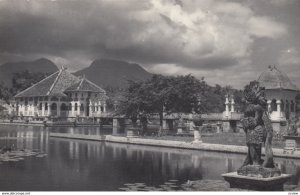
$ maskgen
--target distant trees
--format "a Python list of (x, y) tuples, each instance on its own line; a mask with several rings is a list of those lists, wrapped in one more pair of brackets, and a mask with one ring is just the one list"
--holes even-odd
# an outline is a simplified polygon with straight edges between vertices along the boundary
[(223, 88), (218, 85), (212, 87), (207, 84), (203, 77), (200, 81), (191, 75), (179, 76), (170, 76), (154, 75), (151, 79), (144, 81), (130, 81), (128, 87), (123, 95), (123, 99), (119, 102), (118, 109), (118, 113), (122, 114), (135, 120), (138, 118), (143, 118), (153, 114), (158, 114), (160, 119), (160, 125), (162, 128), (162, 122), (164, 113), (168, 114), (175, 113), (190, 113), (192, 112), (197, 113), (218, 112), (222, 112), (224, 109), (225, 94), (229, 93), (229, 91), (233, 89), (231, 87)]
[(34, 73), (30, 72), (27, 70), (24, 71), (15, 73), (14, 74), (12, 78), (12, 86), (11, 91), (10, 89), (12, 95), (16, 95), (19, 92), (26, 89), (27, 88), (40, 81), (49, 75), (49, 73), (44, 73), (38, 72)]
[(19, 72), (13, 74), (12, 81), (12, 87), (10, 88), (2, 84), (0, 84), (0, 99), (2, 99), (8, 102), (8, 100), (12, 98), (13, 96), (29, 87), (43, 79), (50, 74), (48, 73), (42, 73), (38, 72), (36, 73), (32, 73), (27, 70)]
[(4, 84), (0, 84), (0, 99), (5, 100), (7, 103), (9, 99), (10, 99), (11, 95), (10, 89), (9, 88), (4, 86)]

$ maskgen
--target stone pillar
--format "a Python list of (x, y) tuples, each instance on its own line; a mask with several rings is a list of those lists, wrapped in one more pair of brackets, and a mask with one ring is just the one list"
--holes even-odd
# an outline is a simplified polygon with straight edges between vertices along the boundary
[(231, 112), (235, 112), (235, 106), (234, 108), (235, 102), (234, 101), (234, 97), (232, 95), (231, 104)]
[(51, 102), (49, 101), (47, 102), (48, 106), (48, 116), (52, 115), (51, 114)]
[(60, 111), (61, 107), (61, 104), (60, 99), (57, 103), (56, 101), (57, 107), (57, 116), (60, 116), (60, 113), (61, 109)]
[(117, 118), (113, 118), (113, 130), (112, 135), (117, 135), (118, 134), (119, 122)]
[(267, 100), (267, 107), (268, 113), (271, 113), (271, 103), (272, 101), (271, 100)]
[(104, 103), (103, 108), (103, 112), (106, 113), (106, 103)]
[(41, 102), (42, 104), (42, 111), (41, 115), (44, 116), (45, 116), (45, 102)]
[(101, 113), (101, 101), (98, 101), (98, 114), (100, 117)]
[(74, 117), (75, 104), (72, 100), (71, 105), (71, 116)]
[(99, 117), (100, 116), (99, 111), (99, 102), (98, 101), (94, 104), (96, 104), (95, 107), (95, 112), (97, 117)]
[[(90, 100), (89, 109), (88, 107), (89, 111), (86, 110), (85, 113), (86, 116), (93, 116), (95, 115), (92, 115), (91, 110), (91, 102)], [(86, 105), (86, 107), (87, 107), (87, 106)], [(88, 113), (89, 113), (89, 114), (88, 115)]]
[(225, 116), (228, 117), (229, 115), (229, 104), (228, 95), (224, 96), (226, 97), (225, 104)]
[(29, 101), (28, 108), (28, 116), (31, 116), (32, 114), (32, 105)]
[(19, 110), (18, 108), (19, 112), (18, 115), (21, 116), (21, 112), (24, 113), (23, 110), (22, 104), (17, 105), (19, 106)]
[(93, 116), (93, 108), (92, 110), (93, 105), (91, 100), (90, 99), (89, 106), (89, 116)]
[(81, 102), (79, 101), (77, 101), (77, 115), (80, 116), (80, 112)]
[(277, 100), (276, 102), (277, 106), (278, 117), (281, 118), (281, 100)]

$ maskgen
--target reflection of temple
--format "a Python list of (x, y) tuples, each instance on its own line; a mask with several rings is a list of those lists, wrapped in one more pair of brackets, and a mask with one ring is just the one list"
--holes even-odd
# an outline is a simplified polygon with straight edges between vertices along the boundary
[(265, 87), (266, 91), (265, 92), (267, 100), (268, 106), (268, 110), (270, 114), (270, 117), (274, 125), (274, 130), (278, 129), (280, 121), (285, 121), (293, 117), (299, 117), (297, 113), (298, 112), (297, 107), (297, 95), (299, 91), (296, 85), (291, 82), (287, 75), (280, 71), (277, 67), (273, 66), (269, 66), (268, 70), (264, 71), (258, 78), (258, 80), (261, 86)]
[(27, 149), (29, 150), (38, 149), (42, 152), (47, 152), (48, 148), (48, 133), (38, 127), (28, 126), (24, 127), (16, 127), (12, 129), (10, 129), (6, 132), (2, 132), (2, 133), (1, 137), (4, 138), (0, 140), (0, 144), (0, 148), (5, 147), (10, 147), (16, 150), (21, 149)]
[(94, 117), (99, 117), (101, 113), (106, 112), (106, 93), (103, 89), (86, 79), (77, 77), (66, 71), (67, 70), (63, 68), (44, 79), (16, 95), (15, 98), (17, 106), (17, 112), (18, 116), (35, 117), (41, 117), (41, 118), (50, 116), (65, 117), (74, 117), (78, 116), (85, 117), (89, 116)]

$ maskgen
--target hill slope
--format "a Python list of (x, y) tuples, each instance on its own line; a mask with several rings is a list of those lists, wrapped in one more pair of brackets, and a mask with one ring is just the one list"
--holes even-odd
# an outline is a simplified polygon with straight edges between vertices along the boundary
[(30, 62), (20, 62), (6, 63), (0, 66), (0, 83), (2, 83), (6, 86), (10, 88), (12, 84), (11, 81), (14, 73), (21, 72), (27, 70), (30, 72), (34, 73), (38, 72), (47, 73), (52, 73), (57, 71), (58, 69), (56, 65), (51, 61), (47, 59), (43, 58)]
[(78, 76), (84, 75), (90, 80), (96, 84), (102, 87), (116, 87), (121, 88), (127, 86), (127, 80), (144, 80), (150, 78), (151, 74), (142, 68), (140, 65), (136, 64), (129, 63), (125, 61), (114, 60), (110, 59), (99, 59), (101, 60), (96, 60), (88, 67), (84, 69), (78, 71), (74, 74)]

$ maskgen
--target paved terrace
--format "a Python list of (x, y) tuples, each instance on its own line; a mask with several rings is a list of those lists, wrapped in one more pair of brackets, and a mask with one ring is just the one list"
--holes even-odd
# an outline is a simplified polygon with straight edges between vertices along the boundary
[[(234, 153), (247, 154), (247, 146), (225, 145), (218, 144), (202, 143), (188, 142), (178, 141), (164, 140), (146, 139), (138, 137), (128, 137), (108, 135), (97, 136), (95, 135), (71, 134), (63, 133), (50, 133), (50, 137), (66, 138), (73, 139), (87, 140), (96, 141), (103, 141), (120, 143), (129, 144), (133, 144), (144, 145), (164, 147), (176, 148), (185, 149), (200, 150), (220, 152), (230, 153)], [(275, 157), (290, 158), (295, 158), (300, 159), (300, 151), (295, 151), (294, 154), (284, 154), (282, 149), (273, 148), (273, 154)], [(263, 148), (262, 154), (265, 153)]]

